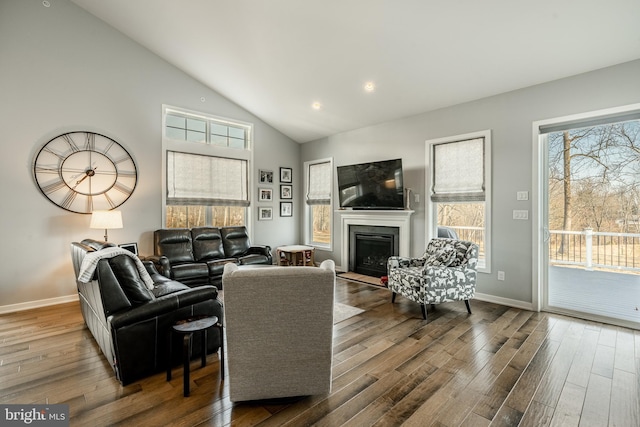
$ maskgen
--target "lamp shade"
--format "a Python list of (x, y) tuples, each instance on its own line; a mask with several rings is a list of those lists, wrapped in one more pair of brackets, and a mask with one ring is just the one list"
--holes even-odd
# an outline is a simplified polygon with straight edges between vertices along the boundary
[(118, 229), (123, 228), (123, 224), (121, 211), (117, 210), (96, 210), (92, 212), (90, 228), (95, 229)]

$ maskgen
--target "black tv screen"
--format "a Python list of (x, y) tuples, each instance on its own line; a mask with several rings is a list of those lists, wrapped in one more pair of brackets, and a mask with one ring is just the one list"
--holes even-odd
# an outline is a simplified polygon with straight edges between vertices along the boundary
[(366, 209), (404, 209), (404, 201), (402, 159), (389, 160), (342, 166), (337, 166), (337, 174), (340, 208)]

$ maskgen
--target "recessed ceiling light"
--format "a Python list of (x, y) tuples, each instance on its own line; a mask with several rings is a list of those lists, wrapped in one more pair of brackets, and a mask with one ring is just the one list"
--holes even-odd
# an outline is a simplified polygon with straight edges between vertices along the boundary
[(366, 82), (364, 86), (365, 91), (369, 92), (373, 92), (375, 90), (375, 86), (374, 82), (368, 81), (370, 82)]
[(320, 110), (322, 105), (321, 104), (320, 102), (313, 102), (311, 106), (314, 110)]
[(52, 6), (51, 5), (49, 1), (45, 0), (42, 2), (43, 6), (48, 7)]

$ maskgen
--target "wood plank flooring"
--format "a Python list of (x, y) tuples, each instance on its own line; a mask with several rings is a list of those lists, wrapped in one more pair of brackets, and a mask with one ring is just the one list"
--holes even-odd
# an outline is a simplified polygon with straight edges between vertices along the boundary
[(463, 302), (441, 304), (423, 322), (419, 306), (400, 297), (392, 305), (388, 289), (337, 279), (336, 301), (365, 309), (363, 313), (334, 325), (333, 386), (330, 395), (236, 404), (228, 400), (228, 384), (220, 381), (218, 355), (210, 355), (205, 369), (194, 360), (191, 377), (191, 397), (183, 398), (181, 368), (176, 368), (169, 384), (163, 372), (125, 387), (120, 386), (83, 322), (77, 302), (0, 316), (0, 403), (68, 403), (72, 426), (168, 426), (308, 426), (640, 426), (640, 331), (546, 313), (538, 313), (472, 300), (473, 315), (468, 315)]

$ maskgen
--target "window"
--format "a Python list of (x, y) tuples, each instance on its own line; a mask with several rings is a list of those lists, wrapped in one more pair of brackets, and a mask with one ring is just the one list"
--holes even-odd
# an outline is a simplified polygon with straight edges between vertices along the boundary
[(163, 162), (164, 178), (163, 182), (164, 220), (166, 228), (244, 225), (248, 222), (249, 190), (249, 170), (252, 154), (250, 148), (251, 125), (164, 106), (163, 114)]
[(305, 163), (306, 177), (306, 223), (305, 227), (306, 233), (306, 243), (321, 248), (331, 249), (332, 237), (332, 191), (333, 185), (332, 180), (333, 174), (332, 159), (325, 159)]
[(479, 271), (490, 272), (490, 222), (491, 190), (490, 179), (491, 175), (490, 160), (491, 135), (489, 130), (475, 133), (427, 141), (426, 148), (428, 169), (426, 187), (430, 193), (428, 202), (426, 231), (429, 239), (438, 235), (438, 227), (446, 227), (453, 230), (460, 239), (475, 242), (479, 247), (479, 258), (478, 267)]

